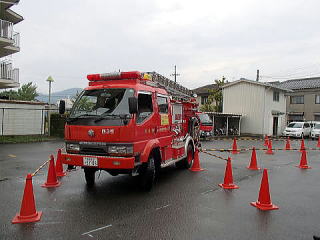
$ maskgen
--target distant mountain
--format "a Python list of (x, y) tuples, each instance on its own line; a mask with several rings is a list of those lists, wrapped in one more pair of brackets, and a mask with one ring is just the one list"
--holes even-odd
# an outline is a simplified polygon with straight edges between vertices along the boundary
[[(61, 99), (72, 98), (78, 93), (76, 92), (80, 92), (84, 89), (80, 88), (71, 88), (62, 91), (56, 92), (51, 93), (51, 103), (55, 103), (59, 100)], [(39, 93), (39, 96), (35, 98), (39, 101), (44, 102), (48, 103), (48, 94), (45, 94)]]

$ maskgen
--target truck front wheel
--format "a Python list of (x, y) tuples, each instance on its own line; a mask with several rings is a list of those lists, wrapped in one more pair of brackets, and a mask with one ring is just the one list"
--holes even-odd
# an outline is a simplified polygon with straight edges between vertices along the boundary
[(90, 187), (94, 186), (95, 182), (95, 175), (96, 169), (92, 168), (84, 168), (85, 177), (86, 181), (88, 187)]
[(156, 169), (154, 157), (151, 155), (149, 158), (148, 162), (142, 165), (140, 171), (139, 176), (139, 180), (140, 188), (144, 191), (150, 191), (152, 188), (154, 184), (156, 172)]
[(188, 169), (192, 166), (194, 159), (194, 153), (192, 144), (189, 144), (187, 148), (187, 154), (186, 158), (183, 159), (178, 162), (176, 162), (176, 167), (182, 169)]

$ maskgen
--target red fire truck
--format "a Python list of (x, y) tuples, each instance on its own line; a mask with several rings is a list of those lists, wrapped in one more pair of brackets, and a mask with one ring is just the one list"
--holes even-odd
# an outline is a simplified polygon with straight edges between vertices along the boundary
[(198, 112), (196, 113), (199, 118), (200, 122), (200, 137), (206, 139), (206, 137), (210, 137), (214, 134), (212, 134), (213, 128), (213, 122), (208, 114), (203, 112)]
[[(93, 186), (95, 182), (95, 174), (97, 170), (104, 170), (114, 176), (120, 174), (130, 174), (138, 177), (141, 188), (148, 191), (152, 188), (156, 176), (161, 168), (174, 164), (179, 168), (189, 168), (193, 163), (194, 153), (199, 140), (199, 119), (196, 114), (197, 110), (197, 105), (191, 91), (155, 72), (142, 73), (135, 71), (131, 72), (120, 72), (88, 75), (89, 85), (79, 96), (74, 104), (65, 127), (65, 149), (62, 154), (62, 162), (69, 165), (80, 166), (84, 169), (85, 177), (88, 186)], [(63, 100), (59, 107), (60, 113), (65, 113)]]

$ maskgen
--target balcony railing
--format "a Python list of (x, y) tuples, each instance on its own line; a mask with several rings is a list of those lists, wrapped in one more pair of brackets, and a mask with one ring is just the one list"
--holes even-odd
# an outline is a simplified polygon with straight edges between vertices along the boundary
[(14, 40), (13, 46), (18, 47), (20, 47), (20, 34), (18, 32), (14, 32), (13, 36), (13, 40)]
[(4, 79), (11, 80), (15, 83), (19, 83), (19, 69), (17, 68), (12, 69), (12, 63), (8, 62), (4, 61), (6, 62), (0, 62), (0, 79)]
[(13, 23), (3, 20), (0, 19), (0, 37), (9, 39), (13, 39)]

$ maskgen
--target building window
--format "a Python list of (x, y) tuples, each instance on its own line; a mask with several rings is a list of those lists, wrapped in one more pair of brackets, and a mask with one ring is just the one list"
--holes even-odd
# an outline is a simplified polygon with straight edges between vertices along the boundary
[(208, 101), (208, 96), (202, 96), (201, 99), (201, 103), (202, 105), (207, 103)]
[(273, 94), (273, 101), (279, 102), (279, 92), (278, 91), (274, 91)]
[(293, 104), (304, 104), (304, 97), (303, 95), (301, 96), (291, 96), (290, 99), (290, 103)]
[(288, 120), (289, 122), (296, 121), (303, 121), (304, 119), (304, 115), (302, 114), (290, 114), (290, 112), (288, 116)]
[(320, 104), (320, 95), (315, 95), (315, 104)]

